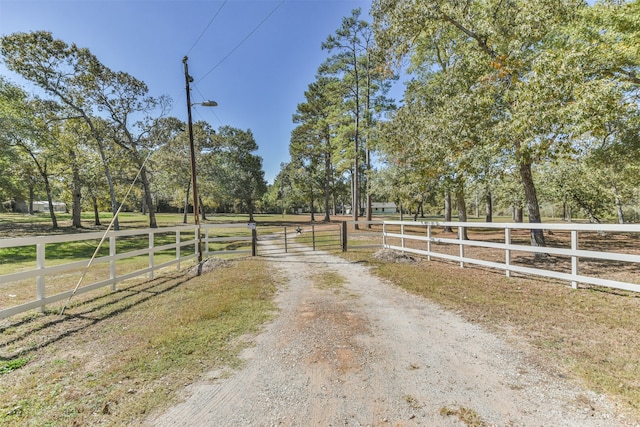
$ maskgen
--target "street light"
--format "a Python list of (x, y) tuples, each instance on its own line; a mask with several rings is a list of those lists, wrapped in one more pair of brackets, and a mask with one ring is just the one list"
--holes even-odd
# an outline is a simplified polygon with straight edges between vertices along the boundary
[(196, 240), (197, 244), (198, 262), (202, 262), (202, 248), (200, 236), (200, 227), (199, 214), (198, 197), (196, 175), (195, 151), (194, 144), (191, 108), (194, 105), (200, 105), (208, 107), (214, 107), (218, 105), (216, 101), (207, 101), (200, 103), (191, 104), (190, 93), (190, 84), (194, 79), (188, 74), (188, 58), (186, 55), (183, 60), (185, 74), (186, 88), (186, 94), (188, 117), (188, 126), (190, 149), (191, 173), (192, 178), (193, 200), (194, 217), (197, 228), (197, 233)]

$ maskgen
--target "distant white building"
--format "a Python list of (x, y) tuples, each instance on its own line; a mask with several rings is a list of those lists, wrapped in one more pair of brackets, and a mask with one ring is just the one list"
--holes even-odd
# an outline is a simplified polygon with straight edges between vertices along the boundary
[(379, 214), (392, 214), (397, 213), (397, 207), (395, 203), (391, 202), (372, 202), (372, 215)]
[[(49, 207), (49, 203), (46, 201), (33, 201), (33, 211), (36, 212), (50, 213)], [(53, 202), (53, 206), (54, 212), (66, 212), (66, 204), (63, 202)]]
[[(395, 203), (389, 202), (372, 202), (372, 215), (376, 215), (391, 214), (397, 213), (397, 207)], [(351, 206), (345, 206), (346, 210), (346, 214), (349, 215), (352, 213)]]

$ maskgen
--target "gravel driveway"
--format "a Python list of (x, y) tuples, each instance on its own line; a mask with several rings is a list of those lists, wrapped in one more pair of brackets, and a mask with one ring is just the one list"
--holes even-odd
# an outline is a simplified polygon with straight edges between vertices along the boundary
[[(325, 253), (299, 250), (285, 254), (268, 256), (274, 268), (282, 272), (284, 280), (277, 297), (280, 313), (253, 339), (256, 344), (244, 352), (246, 363), (240, 371), (214, 372), (184, 390), (185, 401), (147, 422), (158, 426), (556, 426), (611, 426), (624, 425), (604, 398), (568, 382), (551, 370), (534, 366), (524, 348), (514, 348), (501, 339), (422, 298), (411, 295), (376, 278), (363, 266)], [(322, 278), (343, 278), (328, 286)]]

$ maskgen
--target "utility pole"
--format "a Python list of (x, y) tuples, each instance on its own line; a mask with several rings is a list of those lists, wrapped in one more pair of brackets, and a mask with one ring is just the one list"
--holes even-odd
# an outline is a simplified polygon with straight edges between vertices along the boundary
[(188, 116), (188, 127), (190, 150), (193, 199), (194, 218), (197, 229), (196, 244), (197, 246), (198, 262), (202, 262), (202, 250), (199, 215), (198, 197), (196, 177), (196, 167), (192, 120), (191, 107), (192, 107), (190, 95), (190, 84), (193, 80), (188, 71), (188, 58), (186, 55), (183, 60), (185, 74), (186, 90), (186, 97)]

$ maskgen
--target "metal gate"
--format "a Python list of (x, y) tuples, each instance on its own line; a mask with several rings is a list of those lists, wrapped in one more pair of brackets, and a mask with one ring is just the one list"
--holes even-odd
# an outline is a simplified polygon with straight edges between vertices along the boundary
[(274, 254), (288, 253), (294, 251), (299, 252), (320, 250), (329, 251), (339, 251), (343, 249), (343, 225), (340, 223), (322, 223), (318, 224), (306, 223), (289, 223), (285, 224), (258, 224), (256, 228), (254, 237), (255, 241), (255, 255), (268, 256)]

